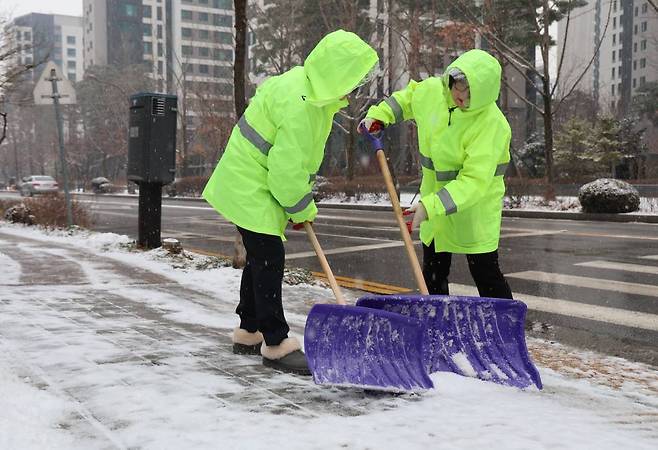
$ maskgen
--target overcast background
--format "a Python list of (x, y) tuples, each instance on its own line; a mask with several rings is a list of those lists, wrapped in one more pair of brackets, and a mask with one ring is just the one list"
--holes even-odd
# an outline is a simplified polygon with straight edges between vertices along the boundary
[(83, 0), (2, 0), (0, 3), (0, 15), (13, 17), (17, 17), (28, 13), (35, 12), (54, 14), (74, 15), (81, 16)]

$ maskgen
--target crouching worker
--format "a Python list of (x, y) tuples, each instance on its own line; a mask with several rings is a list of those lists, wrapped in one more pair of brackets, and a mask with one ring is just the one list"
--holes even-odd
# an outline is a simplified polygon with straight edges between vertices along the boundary
[(264, 365), (286, 372), (309, 375), (306, 358), (297, 339), (288, 336), (289, 330), (282, 303), (282, 285), (285, 256), (283, 243), (285, 228), (289, 222), (296, 224), (314, 220), (317, 210), (312, 194), (314, 179), (323, 159), (325, 144), (331, 129), (334, 115), (349, 103), (345, 97), (368, 79), (378, 61), (377, 53), (354, 33), (338, 30), (325, 36), (310, 53), (302, 66), (295, 67), (281, 75), (269, 78), (258, 88), (247, 109), (234, 128), (224, 153), (203, 192), (204, 199), (225, 218), (236, 225), (246, 249), (246, 265), (242, 274), (239, 305), (236, 310), (241, 323), (233, 332), (234, 353), (261, 355)]
[(388, 125), (414, 119), (417, 125), (422, 175), (420, 190), (420, 202), (412, 207), (415, 211), (412, 228), (420, 227), (420, 238), (423, 244), (423, 273), (430, 294), (448, 295), (448, 277), (453, 253), (466, 254), (471, 274), (482, 297), (512, 298), (512, 293), (499, 267), (498, 254), (503, 199), (505, 188), (503, 176), (510, 159), (509, 148), (511, 136), (511, 129), (506, 119), (495, 103), (500, 93), (501, 66), (494, 57), (482, 50), (470, 50), (459, 57), (449, 66), (442, 77), (431, 77), (421, 82), (411, 81), (405, 89), (394, 93), (383, 102), (370, 108), (365, 119), (360, 122), (359, 129), (374, 133)]

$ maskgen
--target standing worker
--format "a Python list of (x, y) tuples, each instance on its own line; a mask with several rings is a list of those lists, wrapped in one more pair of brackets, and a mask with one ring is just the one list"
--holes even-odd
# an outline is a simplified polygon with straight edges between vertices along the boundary
[(391, 124), (414, 119), (417, 125), (422, 175), (420, 190), (420, 202), (413, 206), (412, 230), (420, 226), (420, 238), (423, 244), (423, 274), (430, 294), (449, 295), (448, 278), (453, 253), (466, 254), (471, 274), (481, 297), (512, 298), (512, 293), (499, 267), (498, 254), (503, 199), (505, 188), (503, 176), (510, 160), (509, 148), (511, 136), (511, 129), (506, 119), (495, 103), (500, 93), (501, 66), (495, 58), (485, 51), (474, 49), (463, 54), (450, 65), (442, 77), (431, 77), (421, 82), (411, 81), (405, 89), (396, 92), (384, 101), (370, 108), (365, 119), (359, 124), (359, 130), (373, 134)]
[(285, 256), (283, 243), (285, 229), (288, 223), (300, 224), (313, 221), (318, 212), (311, 193), (315, 177), (323, 159), (325, 145), (331, 129), (334, 115), (348, 104), (346, 96), (369, 79), (378, 63), (377, 53), (354, 33), (338, 30), (325, 36), (310, 53), (302, 66), (295, 67), (281, 75), (269, 78), (257, 90), (244, 114), (233, 129), (225, 151), (201, 195), (223, 216), (237, 226), (246, 250), (246, 265), (242, 274), (239, 305), (236, 310), (241, 323), (233, 332), (233, 352), (241, 354), (261, 354), (264, 365), (286, 372), (310, 375), (306, 359), (296, 338), (288, 337), (289, 327), (284, 316), (282, 301), (282, 285)]

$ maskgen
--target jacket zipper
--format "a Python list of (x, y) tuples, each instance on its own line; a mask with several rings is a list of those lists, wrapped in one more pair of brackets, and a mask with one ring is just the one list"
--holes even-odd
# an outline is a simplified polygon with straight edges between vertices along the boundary
[(449, 112), (449, 116), (448, 125), (449, 127), (451, 124), (451, 118), (452, 112), (458, 107), (456, 106), (452, 107), (450, 107), (448, 108)]

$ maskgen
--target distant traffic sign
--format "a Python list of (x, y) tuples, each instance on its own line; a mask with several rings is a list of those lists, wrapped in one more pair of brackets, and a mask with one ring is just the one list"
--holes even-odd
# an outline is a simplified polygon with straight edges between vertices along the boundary
[(49, 61), (42, 72), (36, 84), (33, 92), (34, 96), (34, 101), (36, 105), (53, 105), (52, 91), (51, 72), (54, 68), (57, 80), (60, 104), (76, 104), (76, 95), (72, 83), (64, 75), (59, 67), (54, 62)]

